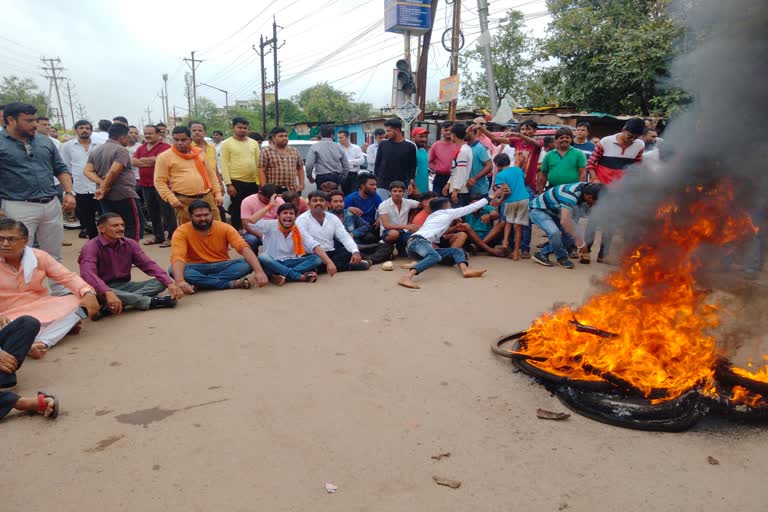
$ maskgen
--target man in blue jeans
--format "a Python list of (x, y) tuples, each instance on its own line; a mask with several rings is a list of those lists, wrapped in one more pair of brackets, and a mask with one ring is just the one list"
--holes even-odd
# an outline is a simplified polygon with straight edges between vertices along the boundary
[[(419, 261), (414, 264), (406, 266), (410, 271), (399, 279), (398, 285), (412, 289), (420, 289), (419, 285), (414, 282), (413, 278), (438, 263), (451, 261), (458, 266), (464, 278), (482, 277), (486, 269), (469, 270), (467, 256), (463, 249), (455, 248), (436, 248), (436, 245), (454, 221), (474, 212), (489, 204), (488, 199), (484, 198), (467, 206), (460, 208), (451, 209), (449, 199), (442, 197), (430, 200), (430, 214), (422, 226), (408, 240), (406, 249), (408, 256)], [(505, 194), (509, 193), (509, 188), (503, 185), (493, 194), (492, 199), (496, 202)]]
[(534, 261), (544, 266), (554, 266), (549, 257), (553, 252), (559, 266), (569, 269), (574, 269), (574, 264), (570, 261), (568, 252), (563, 243), (563, 233), (567, 233), (574, 238), (580, 255), (585, 254), (587, 250), (586, 244), (581, 235), (576, 232), (577, 215), (580, 208), (584, 206), (590, 208), (595, 204), (602, 189), (602, 184), (578, 183), (557, 185), (531, 199), (529, 209), (530, 220), (545, 232), (549, 242), (542, 249), (533, 256)]
[(327, 273), (331, 276), (336, 274), (337, 268), (331, 259), (322, 248), (319, 242), (306, 232), (302, 232), (295, 223), (296, 215), (296, 206), (292, 203), (285, 203), (279, 206), (277, 219), (271, 220), (260, 220), (274, 206), (277, 195), (273, 195), (268, 205), (254, 214), (250, 219), (255, 222), (255, 229), (264, 234), (262, 238), (264, 249), (258, 258), (273, 284), (280, 286), (287, 281), (298, 281), (312, 283), (317, 280), (317, 268), (325, 262)]

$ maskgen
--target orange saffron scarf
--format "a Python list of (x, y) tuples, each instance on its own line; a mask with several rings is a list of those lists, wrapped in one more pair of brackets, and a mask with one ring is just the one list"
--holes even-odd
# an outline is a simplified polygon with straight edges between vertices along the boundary
[(205, 165), (200, 155), (202, 151), (199, 147), (190, 147), (190, 153), (183, 153), (177, 150), (176, 146), (172, 146), (171, 149), (174, 153), (176, 155), (185, 160), (194, 160), (195, 165), (207, 189), (212, 190), (211, 185)]
[(277, 224), (280, 231), (283, 235), (287, 235), (288, 233), (292, 233), (293, 244), (294, 254), (297, 256), (302, 256), (305, 254), (304, 245), (302, 239), (301, 234), (299, 230), (295, 224), (289, 228), (285, 228), (278, 220)]

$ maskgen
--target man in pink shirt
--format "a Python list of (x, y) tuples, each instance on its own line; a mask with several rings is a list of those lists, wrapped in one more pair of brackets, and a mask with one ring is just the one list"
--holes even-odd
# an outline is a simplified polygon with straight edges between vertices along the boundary
[[(243, 237), (250, 246), (254, 253), (258, 254), (258, 247), (262, 244), (261, 239), (262, 235), (255, 227), (255, 220), (250, 220), (254, 215), (269, 205), (272, 195), (276, 194), (277, 190), (275, 184), (264, 184), (260, 189), (258, 193), (246, 197), (241, 203), (241, 216), (243, 228), (246, 232)], [(273, 220), (277, 218), (277, 210), (280, 205), (284, 203), (283, 198), (277, 197), (273, 208), (259, 219)]]
[(452, 141), (451, 130), (453, 126), (453, 122), (448, 121), (441, 123), (441, 139), (436, 142), (430, 147), (428, 160), (430, 168), (436, 173), (433, 182), (433, 192), (441, 196), (444, 188), (450, 178), (453, 161), (461, 148)]

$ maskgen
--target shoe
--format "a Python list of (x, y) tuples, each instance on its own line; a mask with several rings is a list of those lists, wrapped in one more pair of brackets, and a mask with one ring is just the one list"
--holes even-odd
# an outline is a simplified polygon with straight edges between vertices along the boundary
[(176, 300), (169, 296), (163, 296), (161, 297), (157, 296), (152, 298), (150, 304), (149, 309), (167, 308), (166, 307), (172, 308), (176, 306)]
[(544, 266), (552, 267), (553, 265), (549, 258), (549, 255), (545, 255), (540, 252), (536, 252), (533, 256), (533, 260), (538, 263)]
[(563, 268), (569, 269), (573, 269), (575, 266), (573, 262), (568, 258), (562, 258), (558, 260), (558, 265)]
[(521, 250), (520, 253), (520, 258), (524, 260), (526, 259), (530, 259), (531, 257), (530, 251)]
[(578, 249), (574, 247), (568, 250), (568, 257), (572, 259), (577, 259), (579, 258)]
[(81, 230), (78, 235), (78, 236), (80, 239), (84, 239), (88, 238), (88, 236), (86, 230)]

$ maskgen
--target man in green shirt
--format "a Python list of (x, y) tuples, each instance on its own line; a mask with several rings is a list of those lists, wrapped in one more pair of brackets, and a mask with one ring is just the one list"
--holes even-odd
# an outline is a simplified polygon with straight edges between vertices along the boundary
[(542, 163), (541, 170), (550, 187), (566, 184), (586, 181), (586, 166), (587, 162), (585, 154), (581, 151), (571, 146), (573, 139), (571, 128), (563, 127), (557, 130), (555, 134), (555, 148), (547, 153)]

